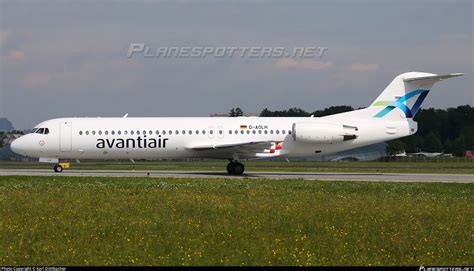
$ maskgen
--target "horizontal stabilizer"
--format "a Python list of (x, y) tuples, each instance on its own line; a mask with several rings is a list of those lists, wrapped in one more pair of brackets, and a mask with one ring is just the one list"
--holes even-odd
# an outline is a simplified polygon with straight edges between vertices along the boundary
[(433, 75), (418, 77), (412, 77), (404, 78), (403, 81), (406, 82), (414, 82), (418, 83), (418, 82), (422, 83), (429, 82), (435, 82), (447, 79), (464, 75), (463, 73), (451, 73), (453, 74), (439, 75)]

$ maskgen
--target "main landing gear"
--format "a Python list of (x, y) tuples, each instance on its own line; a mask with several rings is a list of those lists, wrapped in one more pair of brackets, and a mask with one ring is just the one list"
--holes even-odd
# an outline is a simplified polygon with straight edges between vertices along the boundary
[(227, 166), (227, 172), (232, 175), (242, 175), (245, 169), (244, 165), (243, 164), (236, 161), (231, 161)]
[(63, 166), (59, 165), (61, 164), (56, 164), (55, 166), (54, 164), (53, 170), (54, 168), (54, 172), (62, 172), (63, 170)]

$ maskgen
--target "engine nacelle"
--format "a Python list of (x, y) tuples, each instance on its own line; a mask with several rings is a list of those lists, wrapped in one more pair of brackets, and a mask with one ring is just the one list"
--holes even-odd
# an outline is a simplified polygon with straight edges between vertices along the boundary
[(310, 123), (294, 123), (292, 127), (292, 135), (294, 140), (298, 142), (310, 143), (323, 144), (330, 144), (337, 143), (349, 140), (352, 140), (356, 138), (355, 131), (357, 131), (357, 127), (347, 126), (340, 124), (324, 123), (312, 122)]

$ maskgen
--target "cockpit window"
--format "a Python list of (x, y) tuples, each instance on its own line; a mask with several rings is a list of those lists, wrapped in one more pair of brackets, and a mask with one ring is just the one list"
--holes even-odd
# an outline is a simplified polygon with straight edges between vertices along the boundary
[(43, 134), (49, 134), (49, 129), (47, 128), (35, 128), (32, 133)]
[(31, 133), (36, 133), (38, 129), (39, 131), (39, 128), (33, 128), (31, 131)]

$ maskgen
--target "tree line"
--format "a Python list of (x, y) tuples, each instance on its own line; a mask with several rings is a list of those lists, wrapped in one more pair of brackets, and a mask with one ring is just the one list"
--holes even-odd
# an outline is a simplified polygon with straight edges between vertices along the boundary
[[(474, 108), (469, 105), (463, 105), (455, 108), (439, 109), (430, 108), (428, 109), (421, 109), (413, 119), (418, 122), (418, 131), (415, 135), (387, 142), (388, 144), (387, 150), (388, 154), (395, 154), (405, 151), (408, 153), (421, 152), (434, 152), (451, 153), (457, 156), (462, 156), (466, 150), (470, 150), (474, 149)], [(334, 114), (355, 110), (352, 106), (341, 105), (339, 106), (332, 106), (324, 109), (311, 112), (296, 107), (285, 110), (277, 110), (273, 111), (266, 108), (261, 111), (259, 117), (308, 117), (312, 115), (315, 117), (321, 117)], [(231, 116), (243, 115), (241, 108), (236, 115), (236, 109), (233, 108), (229, 114)]]
[(467, 105), (463, 105), (455, 108), (441, 109), (434, 109), (432, 108), (420, 110), (415, 117), (414, 120), (418, 122), (418, 131), (415, 135), (389, 142), (388, 153), (391, 154), (399, 152), (403, 150), (407, 152), (419, 152), (417, 151), (451, 153), (457, 156), (462, 156), (465, 150), (470, 150), (474, 149), (474, 107)]

